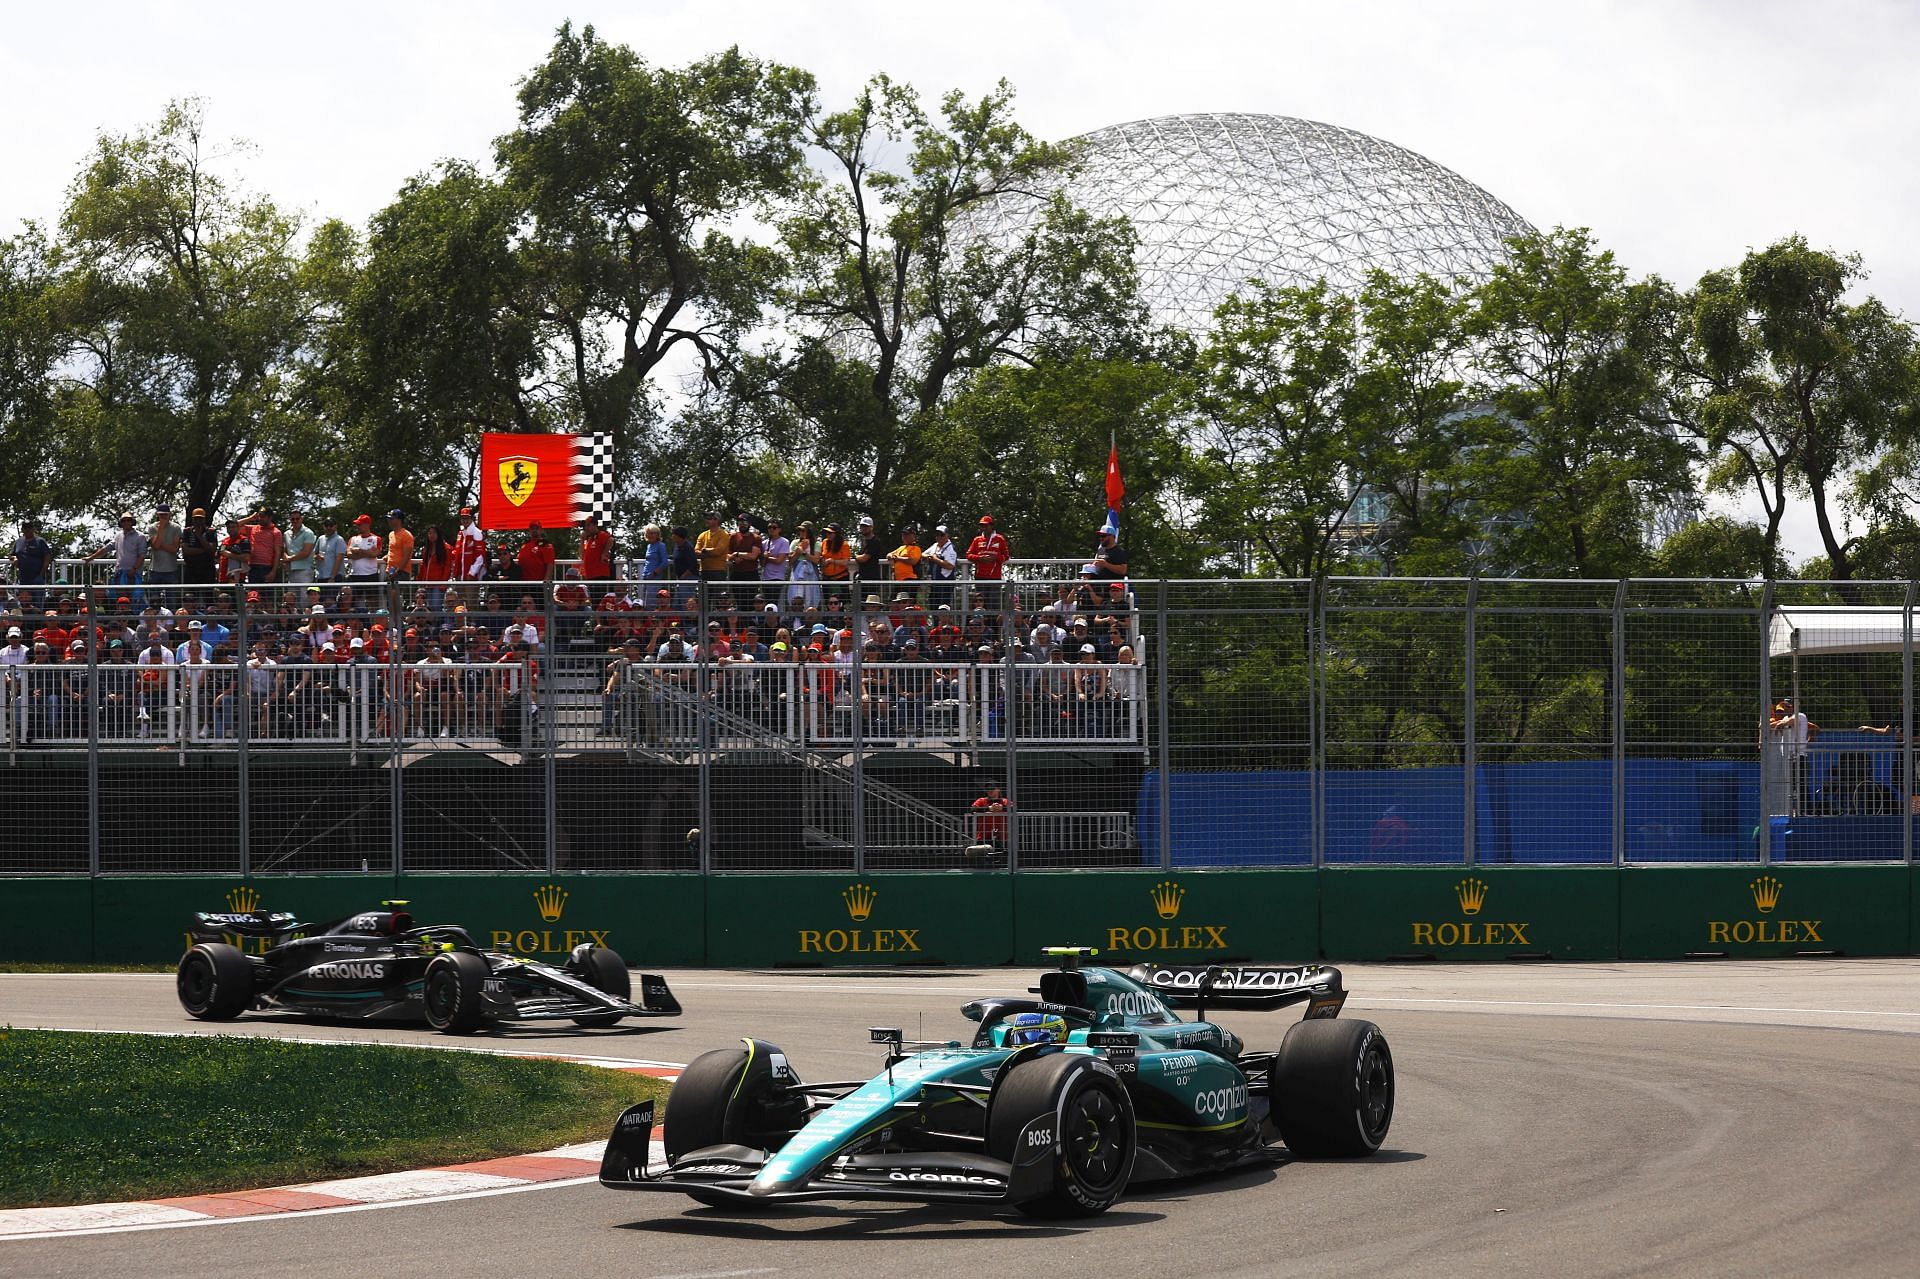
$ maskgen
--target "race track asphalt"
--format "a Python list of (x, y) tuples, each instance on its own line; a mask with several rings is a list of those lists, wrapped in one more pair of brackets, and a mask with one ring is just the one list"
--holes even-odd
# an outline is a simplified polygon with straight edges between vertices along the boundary
[[(1388, 1149), (1362, 1163), (1309, 1162), (1146, 1190), (1093, 1222), (1032, 1224), (1016, 1216), (944, 1209), (814, 1206), (754, 1216), (581, 1184), (420, 1205), (0, 1244), (0, 1275), (204, 1276), (220, 1257), (250, 1276), (306, 1276), (347, 1267), (388, 1276), (673, 1276), (940, 1275), (1008, 1273), (1274, 1275), (1899, 1275), (1916, 1273), (1920, 1219), (1910, 1205), (1920, 1177), (1920, 960), (1761, 963), (1379, 968), (1348, 965), (1349, 1015), (1377, 1020), (1392, 1042), (1401, 1088)], [(822, 1079), (871, 1073), (866, 1026), (899, 1024), (911, 1035), (964, 1034), (956, 1006), (971, 994), (1018, 992), (1029, 972), (848, 975), (706, 971), (668, 974), (688, 1013), (682, 1021), (585, 1034), (526, 1032), (482, 1039), (491, 1046), (682, 1061), (749, 1031), (782, 1045), (804, 1075)], [(136, 1030), (201, 1030), (179, 1014), (166, 976), (0, 975), (0, 1024)], [(369, 1031), (259, 1018), (235, 1024), (236, 1032), (432, 1042), (425, 1031)], [(1257, 1047), (1277, 1040), (1292, 1014), (1245, 1014), (1222, 1018)]]

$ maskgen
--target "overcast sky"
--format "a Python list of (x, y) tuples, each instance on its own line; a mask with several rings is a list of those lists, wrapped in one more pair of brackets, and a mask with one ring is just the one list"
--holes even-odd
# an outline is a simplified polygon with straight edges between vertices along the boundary
[[(447, 156), (481, 159), (513, 119), (513, 83), (546, 53), (553, 29), (569, 17), (662, 63), (675, 64), (728, 45), (813, 70), (832, 104), (880, 69), (933, 95), (952, 87), (978, 94), (1003, 76), (1017, 86), (1022, 123), (1051, 139), (1149, 115), (1240, 110), (1300, 116), (1362, 130), (1426, 155), (1490, 191), (1537, 225), (1588, 225), (1635, 273), (1657, 272), (1683, 284), (1789, 232), (1865, 257), (1872, 290), (1911, 318), (1920, 303), (1920, 3), (1723, 1), (1719, 3), (1197, 3), (866, 3), (515, 3), (143, 4), (93, 4), (9, 6), (0, 47), (0, 235), (28, 217), (50, 219), (97, 131), (128, 131), (154, 119), (169, 98), (203, 96), (212, 135), (245, 137), (259, 149), (243, 167), (251, 186), (309, 214), (363, 221), (410, 175)], [(1807, 553), (1809, 521), (1795, 521), (1795, 549)]]

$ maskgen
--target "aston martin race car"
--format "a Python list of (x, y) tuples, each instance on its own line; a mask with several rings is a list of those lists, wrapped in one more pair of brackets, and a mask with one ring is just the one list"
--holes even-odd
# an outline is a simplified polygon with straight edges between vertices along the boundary
[[(585, 1027), (610, 1026), (629, 1016), (678, 1016), (682, 1011), (662, 976), (641, 974), (641, 1001), (632, 1002), (631, 978), (624, 960), (610, 948), (583, 943), (558, 967), (503, 953), (481, 951), (463, 927), (415, 924), (400, 901), (382, 907), (322, 925), (303, 923), (289, 912), (194, 913), (189, 932), (192, 943), (177, 967), (177, 995), (187, 1013), (202, 1020), (230, 1020), (255, 1008), (276, 1008), (311, 1015), (360, 1021), (424, 1022), (445, 1033), (469, 1033), (490, 1022), (568, 1019)], [(227, 939), (256, 940), (266, 948), (259, 956), (246, 953)]]
[[(883, 1071), (867, 1080), (805, 1084), (782, 1049), (758, 1038), (695, 1058), (672, 1087), (662, 1125), (665, 1163), (652, 1167), (653, 1103), (631, 1106), (615, 1123), (598, 1178), (609, 1189), (681, 1192), (707, 1205), (760, 1205), (810, 1199), (892, 1199), (1009, 1205), (1036, 1216), (1086, 1216), (1106, 1211), (1128, 1186), (1274, 1161), (1285, 1151), (1296, 1157), (1359, 1157), (1377, 1152), (1391, 1123), (1396, 1083), (1385, 1035), (1371, 1022), (1337, 1019), (1346, 997), (1339, 971), (1325, 966), (1081, 967), (1086, 948), (1063, 947), (1059, 970), (1043, 974), (1032, 998), (983, 998), (961, 1008), (978, 1025), (970, 1042), (909, 1042), (893, 1027), (868, 1031), (886, 1051)], [(1263, 1009), (1306, 1005), (1275, 1051), (1248, 1051), (1234, 1033), (1205, 1019), (1207, 1009)], [(1181, 1020), (1175, 1009), (1194, 1009), (1195, 1020)]]

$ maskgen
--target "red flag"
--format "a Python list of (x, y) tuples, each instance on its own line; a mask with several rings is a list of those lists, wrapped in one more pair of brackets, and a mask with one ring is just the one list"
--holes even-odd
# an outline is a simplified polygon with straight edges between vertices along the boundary
[(488, 433), (483, 436), (480, 475), (480, 527), (491, 530), (523, 529), (536, 520), (547, 528), (564, 528), (575, 523), (576, 492), (576, 436), (569, 434), (516, 434)]
[(1107, 504), (1110, 510), (1116, 512), (1120, 509), (1125, 490), (1120, 472), (1116, 441), (1110, 443), (1110, 453), (1107, 466), (1105, 485)]

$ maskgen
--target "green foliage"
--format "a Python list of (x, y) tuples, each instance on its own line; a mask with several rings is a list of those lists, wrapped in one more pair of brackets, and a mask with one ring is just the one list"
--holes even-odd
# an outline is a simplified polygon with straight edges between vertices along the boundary
[(0, 1033), (0, 1138), (10, 1155), (0, 1173), (0, 1207), (110, 1201), (233, 1190), (495, 1157), (602, 1137), (621, 1108), (667, 1091), (659, 1080), (561, 1062), (368, 1045), (313, 1045), (266, 1038), (109, 1035), (10, 1029)]

